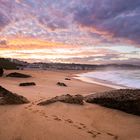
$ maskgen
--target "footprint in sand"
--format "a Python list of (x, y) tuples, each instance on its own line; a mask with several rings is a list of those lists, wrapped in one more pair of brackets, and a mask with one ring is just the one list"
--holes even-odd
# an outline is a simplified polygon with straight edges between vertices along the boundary
[(78, 129), (82, 129), (82, 127), (75, 124), (74, 123), (71, 119), (67, 119), (64, 121), (70, 124), (74, 124), (72, 126), (77, 128)]
[(87, 133), (91, 134), (94, 139), (97, 135), (90, 131), (87, 131)]
[(68, 120), (64, 120), (69, 123), (73, 123), (74, 122), (70, 119), (66, 119)]
[(48, 118), (48, 117), (45, 112), (42, 111), (44, 110), (34, 110), (33, 113), (36, 113), (43, 117)]
[(46, 118), (48, 118), (48, 116), (46, 115), (43, 116)]
[(34, 105), (31, 104), (27, 106), (26, 105), (25, 109), (29, 110), (33, 110), (30, 108)]
[(61, 121), (63, 120), (58, 117), (59, 116), (52, 115), (53, 119), (57, 121)]
[[(52, 115), (52, 119), (52, 120), (66, 122), (69, 124), (73, 124), (70, 126), (72, 126), (82, 131), (84, 131), (89, 134), (94, 138), (95, 138), (102, 133), (92, 130), (88, 130), (87, 126), (86, 125), (82, 123), (78, 123), (78, 126), (76, 123), (75, 124), (73, 120), (69, 119), (64, 119), (66, 120), (61, 119), (57, 116), (56, 115)], [(45, 112), (42, 110), (35, 110), (32, 108), (30, 108), (38, 102), (44, 99), (39, 99), (41, 100), (36, 100), (38, 101), (33, 102), (29, 105), (24, 108), (33, 112), (31, 113), (36, 113), (43, 117), (48, 118), (48, 117), (51, 118), (51, 117), (47, 116)], [(107, 132), (106, 133), (107, 135), (112, 137), (114, 140), (118, 140), (118, 136), (115, 135), (111, 133)]]
[(79, 124), (74, 123), (71, 119), (68, 119), (64, 121), (70, 124), (74, 124), (72, 126), (82, 131), (84, 131), (88, 133), (89, 134), (94, 138), (98, 135), (102, 133), (92, 130), (88, 130), (86, 125), (82, 123), (77, 123)]
[(42, 111), (44, 110), (35, 110), (31, 108), (27, 109), (30, 110), (32, 113), (40, 115), (42, 117), (48, 118), (50, 116), (47, 116), (45, 112)]
[[(73, 126), (79, 129), (81, 129), (82, 126), (83, 129), (81, 130), (86, 130), (87, 132), (87, 133), (91, 134), (94, 139), (97, 135), (101, 135), (102, 133), (98, 131), (92, 130), (88, 130), (86, 125), (82, 123), (79, 123), (77, 122), (79, 125), (75, 125)], [(118, 136), (108, 132), (105, 132), (106, 135), (107, 133), (107, 135), (112, 137), (114, 140), (118, 140)], [(78, 126), (80, 125), (81, 127)]]
[(102, 133), (92, 130), (88, 130), (87, 133), (91, 134), (94, 139), (96, 136), (101, 134)]
[(80, 126), (84, 128), (86, 128), (86, 125), (82, 123), (79, 123)]
[(61, 121), (61, 119), (57, 117), (58, 118), (54, 118), (54, 120), (59, 121)]
[(83, 128), (77, 125), (72, 125), (78, 129), (82, 129)]
[(33, 110), (30, 108), (35, 105), (37, 104), (35, 103), (37, 103), (44, 99), (45, 98), (42, 98), (40, 99), (30, 103), (29, 105), (25, 107), (25, 109), (29, 110)]
[(35, 102), (32, 102), (31, 105), (35, 105)]
[(118, 140), (118, 136), (108, 132), (106, 134), (114, 138), (114, 140)]
[(38, 113), (40, 111), (38, 110), (34, 110), (33, 113)]
[(37, 103), (44, 100), (44, 98), (42, 98), (40, 99), (33, 102), (36, 103)]
[[(29, 105), (24, 108), (30, 111), (35, 114), (37, 113), (38, 114), (43, 117), (48, 118), (48, 117), (44, 111), (42, 110), (38, 110), (34, 108), (35, 109), (31, 108), (36, 104), (34, 103), (41, 101), (39, 100), (43, 100), (42, 99), (38, 100), (34, 102), (33, 102)], [(60, 119), (55, 119), (58, 120)]]
[(25, 109), (28, 109), (30, 107), (26, 106)]
[(114, 136), (114, 139), (117, 140), (118, 140), (118, 136)]
[(41, 110), (39, 112), (41, 116), (45, 116), (47, 114)]

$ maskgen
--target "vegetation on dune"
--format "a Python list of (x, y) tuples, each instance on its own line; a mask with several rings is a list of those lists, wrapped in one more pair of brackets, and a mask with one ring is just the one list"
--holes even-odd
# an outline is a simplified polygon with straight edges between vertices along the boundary
[(11, 59), (1, 58), (0, 59), (0, 67), (4, 68), (5, 69), (17, 69), (17, 65), (18, 67), (19, 65), (11, 61), (9, 60)]

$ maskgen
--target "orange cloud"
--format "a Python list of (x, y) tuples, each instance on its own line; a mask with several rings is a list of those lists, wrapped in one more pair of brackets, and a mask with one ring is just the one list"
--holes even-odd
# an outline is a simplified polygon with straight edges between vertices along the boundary
[(23, 50), (27, 49), (29, 50), (34, 49), (38, 49), (53, 48), (66, 48), (75, 47), (73, 46), (59, 42), (47, 41), (42, 39), (34, 38), (8, 38), (7, 40), (7, 44), (4, 46), (1, 45), (0, 48), (0, 50), (6, 49), (9, 50), (20, 50), (25, 49)]

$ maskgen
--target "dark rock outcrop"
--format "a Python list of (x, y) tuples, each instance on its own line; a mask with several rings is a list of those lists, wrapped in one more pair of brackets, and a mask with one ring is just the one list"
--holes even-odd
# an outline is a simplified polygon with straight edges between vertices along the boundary
[(4, 71), (2, 67), (0, 67), (0, 77), (2, 77), (4, 73)]
[(69, 78), (65, 78), (65, 80), (72, 80)]
[(24, 97), (11, 92), (0, 86), (0, 105), (4, 105), (17, 104), (22, 104), (29, 103), (29, 101)]
[(67, 95), (56, 96), (56, 97), (50, 99), (39, 103), (38, 105), (46, 105), (60, 101), (59, 102), (67, 103), (74, 104), (84, 105), (82, 104), (84, 104), (83, 100), (83, 96), (79, 95), (71, 95), (67, 94)]
[(89, 95), (84, 98), (86, 102), (91, 103), (95, 103), (106, 107), (111, 108), (117, 109), (122, 111), (136, 115), (140, 115), (140, 89), (121, 89), (119, 90), (115, 90), (107, 92), (92, 94), (93, 95)]
[(58, 82), (57, 85), (60, 86), (66, 87), (68, 86), (64, 83)]
[(20, 78), (30, 78), (32, 76), (24, 74), (15, 72), (13, 73), (11, 73), (7, 75), (7, 77), (11, 77)]
[(20, 83), (19, 86), (35, 86), (37, 84), (33, 82), (27, 82), (25, 83)]

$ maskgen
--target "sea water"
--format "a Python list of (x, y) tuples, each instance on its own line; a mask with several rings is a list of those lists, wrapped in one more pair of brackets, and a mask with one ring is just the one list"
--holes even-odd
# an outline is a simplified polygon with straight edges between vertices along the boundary
[(91, 83), (93, 80), (93, 83), (98, 81), (98, 83), (101, 82), (102, 84), (105, 83), (112, 85), (116, 85), (117, 88), (117, 85), (124, 88), (140, 88), (140, 69), (133, 69), (129, 70), (125, 69), (126, 70), (102, 70), (96, 71), (80, 74), (76, 75), (78, 76), (84, 79), (84, 78), (86, 79), (87, 78)]

